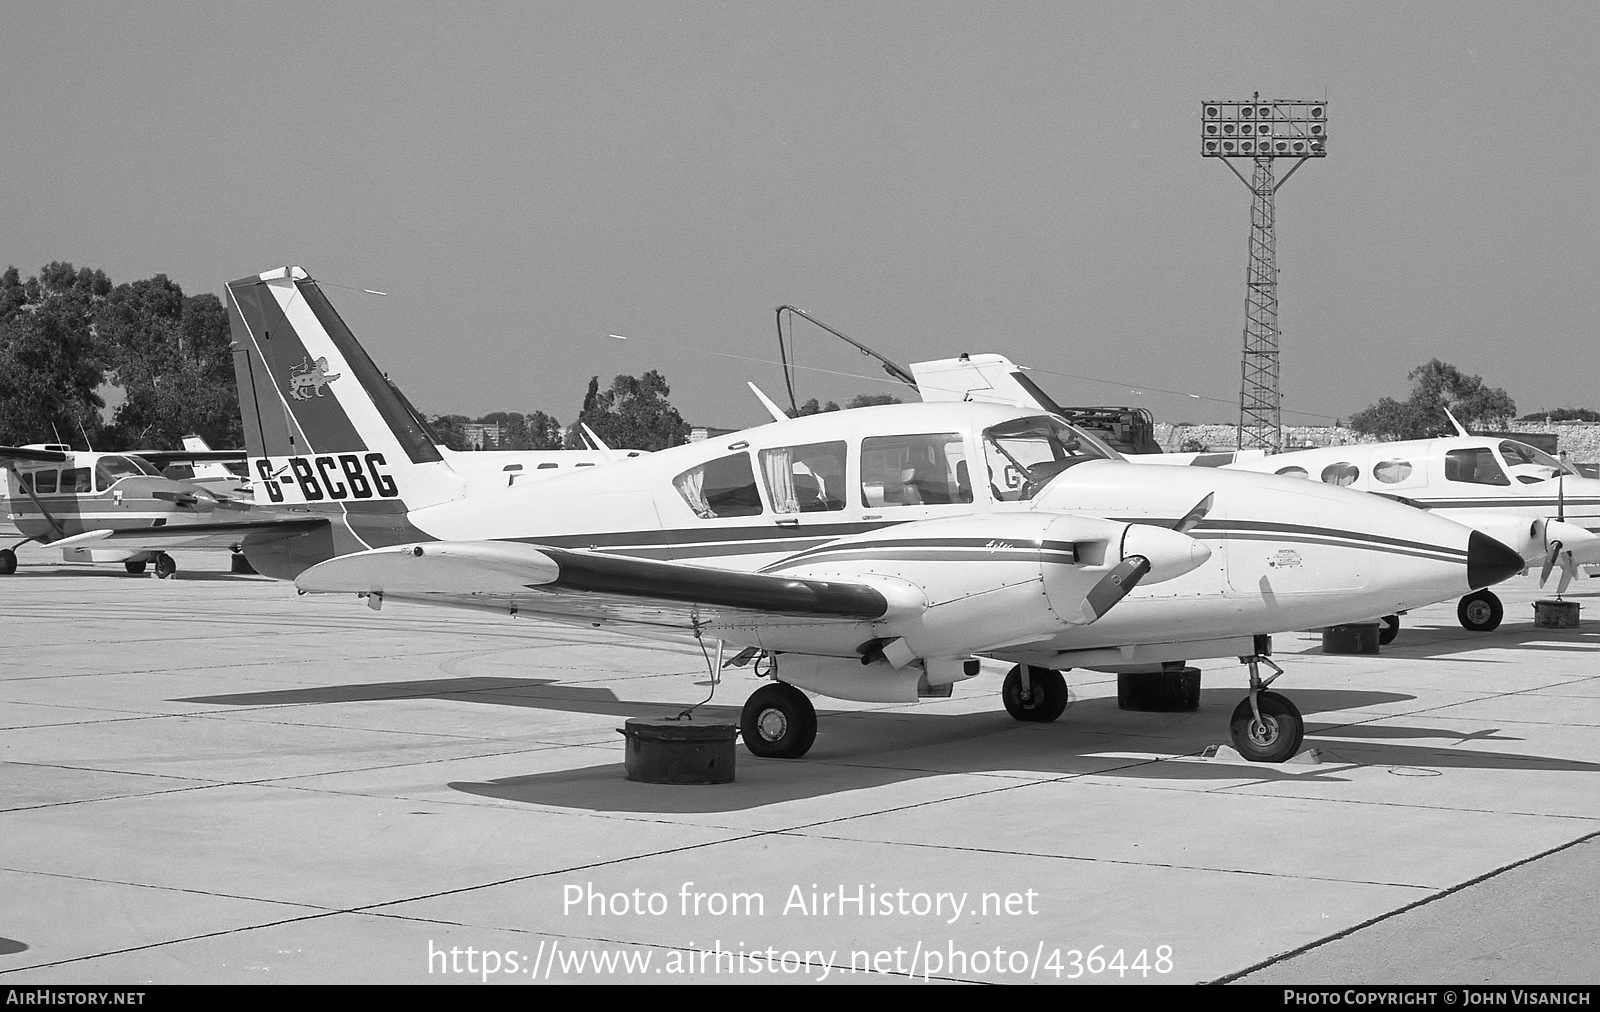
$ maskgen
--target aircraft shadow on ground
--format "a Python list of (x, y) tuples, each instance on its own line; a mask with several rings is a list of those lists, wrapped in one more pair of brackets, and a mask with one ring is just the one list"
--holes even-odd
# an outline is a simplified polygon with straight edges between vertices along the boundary
[[(24, 565), (8, 576), (7, 581), (22, 578), (109, 578), (133, 581), (158, 579), (150, 573), (137, 574), (129, 573), (119, 567), (108, 566), (103, 569), (31, 568)], [(225, 571), (180, 571), (173, 579), (183, 583), (194, 582), (252, 580), (263, 582), (272, 582), (268, 578), (253, 574), (236, 574)]]
[[(1458, 659), (1458, 655), (1488, 648), (1516, 648), (1519, 652), (1596, 653), (1600, 648), (1600, 627), (1556, 629), (1540, 628), (1519, 624), (1504, 626), (1490, 633), (1472, 633), (1458, 628), (1420, 626), (1402, 630), (1394, 642), (1379, 649), (1381, 655), (1399, 658), (1424, 659)], [(1499, 659), (1484, 658), (1477, 663), (1491, 664), (1502, 663)], [(1306, 653), (1319, 652), (1315, 647)]]
[[(737, 747), (737, 778), (732, 784), (672, 786), (627, 782), (622, 762), (474, 782), (450, 782), (452, 790), (504, 801), (584, 810), (673, 813), (733, 811), (940, 776), (962, 774), (1015, 778), (1019, 787), (1032, 779), (1088, 776), (1184, 782), (1344, 782), (1354, 767), (1390, 767), (1425, 775), (1446, 769), (1600, 772), (1600, 764), (1529, 755), (1456, 748), (1464, 743), (1521, 740), (1497, 727), (1478, 730), (1308, 720), (1306, 744), (1325, 753), (1321, 766), (1208, 761), (1197, 758), (1208, 745), (1228, 742), (1228, 719), (1244, 692), (1230, 688), (1203, 691), (1200, 709), (1187, 714), (1123, 712), (1112, 698), (1076, 698), (1059, 722), (1021, 725), (1002, 711), (956, 714), (926, 711), (822, 711), (816, 745), (804, 760), (763, 760)], [(609, 716), (624, 719), (675, 715), (694, 702), (624, 701), (607, 688), (564, 685), (549, 679), (471, 677), (319, 687), (193, 697), (176, 701), (234, 706), (283, 706), (414, 699), (439, 699)], [(1409, 701), (1416, 697), (1395, 692), (1307, 688), (1290, 694), (1304, 714), (1330, 714)], [(738, 722), (739, 706), (695, 706), (696, 720)]]

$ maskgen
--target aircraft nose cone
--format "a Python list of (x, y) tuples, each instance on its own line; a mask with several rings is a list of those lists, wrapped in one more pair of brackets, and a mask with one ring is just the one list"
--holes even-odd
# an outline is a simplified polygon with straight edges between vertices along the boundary
[(1519, 554), (1499, 541), (1474, 529), (1470, 534), (1467, 553), (1468, 582), (1472, 589), (1477, 590), (1505, 580), (1524, 569), (1526, 564)]

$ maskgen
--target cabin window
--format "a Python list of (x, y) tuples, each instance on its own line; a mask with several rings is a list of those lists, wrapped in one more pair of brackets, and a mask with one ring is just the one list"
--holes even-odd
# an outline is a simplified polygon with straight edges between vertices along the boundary
[(1294, 466), (1288, 466), (1275, 471), (1276, 475), (1305, 479), (1309, 479), (1309, 474), (1305, 468)]
[(761, 450), (759, 456), (762, 474), (775, 512), (782, 513), (838, 511), (845, 507), (844, 492), (846, 444), (843, 440)]
[(1387, 484), (1394, 484), (1404, 481), (1413, 474), (1413, 466), (1409, 461), (1401, 460), (1384, 460), (1373, 467), (1373, 475), (1377, 481)]
[(1337, 462), (1324, 468), (1320, 476), (1322, 483), (1338, 486), (1348, 486), (1354, 483), (1359, 476), (1359, 468), (1351, 462)]
[(872, 437), (863, 440), (861, 487), (863, 502), (868, 507), (964, 503), (972, 502), (972, 492), (963, 439), (959, 433), (941, 433)]
[(559, 465), (553, 462), (548, 462), (544, 463), (537, 464), (537, 469), (550, 469), (557, 468)]
[(61, 480), (59, 489), (60, 493), (88, 493), (92, 491), (91, 472), (88, 467), (66, 469), (61, 472)]
[(758, 515), (763, 511), (748, 453), (741, 452), (713, 460), (682, 473), (674, 479), (674, 486), (696, 515), (704, 519)]
[[(32, 473), (34, 492), (46, 494), (56, 493), (58, 486), (58, 472), (52, 469)], [(24, 482), (24, 490), (28, 486)], [(24, 474), (24, 479), (30, 476)]]
[(1448, 481), (1503, 486), (1510, 485), (1510, 481), (1495, 459), (1491, 450), (1486, 447), (1469, 449), (1453, 450), (1446, 453), (1445, 476)]

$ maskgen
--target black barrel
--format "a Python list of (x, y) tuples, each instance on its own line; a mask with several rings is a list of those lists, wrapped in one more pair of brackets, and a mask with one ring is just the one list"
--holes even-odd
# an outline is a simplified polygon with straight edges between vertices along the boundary
[(619, 732), (626, 737), (625, 769), (627, 779), (636, 782), (670, 784), (712, 784), (732, 782), (735, 778), (735, 740), (739, 726), (725, 722), (699, 722), (669, 718), (629, 718)]
[(1382, 627), (1381, 623), (1371, 622), (1330, 626), (1323, 629), (1322, 652), (1326, 654), (1379, 654), (1379, 637)]

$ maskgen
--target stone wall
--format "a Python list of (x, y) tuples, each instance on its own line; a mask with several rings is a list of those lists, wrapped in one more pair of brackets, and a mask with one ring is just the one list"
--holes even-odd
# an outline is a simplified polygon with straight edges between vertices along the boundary
[[(1552, 433), (1558, 435), (1558, 449), (1568, 452), (1570, 461), (1586, 463), (1600, 462), (1600, 423), (1578, 423), (1511, 422), (1505, 431), (1532, 433)], [(1154, 436), (1166, 452), (1180, 452), (1186, 440), (1195, 440), (1206, 449), (1216, 451), (1231, 450), (1236, 447), (1236, 428), (1230, 425), (1177, 425), (1157, 423)], [(1286, 450), (1376, 441), (1344, 427), (1322, 426), (1285, 426)]]

